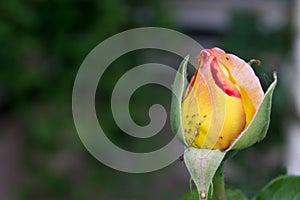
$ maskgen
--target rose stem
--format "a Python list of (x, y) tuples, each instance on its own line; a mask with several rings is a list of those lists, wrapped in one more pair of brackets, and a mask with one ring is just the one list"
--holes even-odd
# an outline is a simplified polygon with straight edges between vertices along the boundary
[(226, 197), (224, 183), (224, 164), (222, 163), (217, 170), (214, 176), (213, 181), (213, 189), (214, 195), (216, 199), (217, 200), (226, 200)]

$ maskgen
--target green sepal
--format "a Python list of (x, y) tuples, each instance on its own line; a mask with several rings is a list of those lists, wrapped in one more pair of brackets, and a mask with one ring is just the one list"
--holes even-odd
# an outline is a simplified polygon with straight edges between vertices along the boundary
[(205, 194), (206, 198), (199, 199), (203, 200), (207, 200), (207, 199), (210, 194), (208, 191), (212, 183), (213, 178), (226, 153), (225, 151), (216, 150), (200, 149), (192, 147), (190, 147), (185, 150), (184, 155), (184, 161), (191, 176), (196, 186), (200, 197), (203, 192)]
[(187, 144), (185, 140), (182, 121), (182, 100), (186, 85), (187, 81), (186, 80), (186, 71), (189, 58), (189, 56), (186, 56), (183, 61), (182, 61), (176, 74), (174, 82), (172, 88), (172, 92), (171, 109), (170, 113), (171, 125), (172, 130), (176, 135), (182, 143), (184, 143), (187, 147)]
[(253, 119), (248, 126), (240, 135), (234, 142), (228, 150), (235, 149), (241, 149), (246, 148), (252, 145), (257, 142), (261, 141), (266, 135), (269, 126), (270, 120), (271, 107), (272, 103), (272, 98), (273, 92), (277, 84), (277, 77), (275, 73), (274, 74), (274, 80), (273, 82), (268, 89), (263, 100), (263, 101), (257, 111), (253, 118)]

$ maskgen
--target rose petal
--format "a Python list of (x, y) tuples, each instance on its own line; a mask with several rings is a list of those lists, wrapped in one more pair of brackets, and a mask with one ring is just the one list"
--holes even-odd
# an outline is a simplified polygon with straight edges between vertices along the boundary
[[(222, 90), (220, 88), (216, 83), (211, 71), (211, 67), (217, 67), (211, 65), (213, 58), (211, 54), (207, 51), (203, 50), (200, 57), (201, 66), (199, 66), (187, 93), (183, 101), (183, 122), (186, 140), (189, 145), (200, 148), (215, 149), (227, 149), (231, 143), (241, 132), (244, 129), (246, 121), (243, 105), (241, 98), (234, 96), (230, 96)], [(234, 91), (238, 93), (238, 90)]]
[(255, 109), (259, 106), (262, 101), (264, 97), (264, 93), (261, 86), (260, 82), (258, 78), (255, 74), (253, 70), (250, 65), (243, 60), (236, 56), (232, 54), (227, 54), (222, 50), (218, 48), (212, 48), (211, 51), (212, 54), (215, 54), (221, 64), (226, 67), (234, 80), (239, 87), (244, 90), (244, 91), (254, 105)]
[(218, 48), (213, 48), (209, 50), (211, 54), (216, 56), (218, 61), (220, 65), (225, 67), (228, 71), (230, 80), (237, 86), (242, 97), (243, 105), (246, 115), (246, 125), (248, 125), (252, 119), (258, 107), (262, 101), (264, 97), (264, 93), (262, 89), (261, 85), (258, 79), (250, 65), (243, 60), (232, 54), (227, 54), (222, 50)]
[(217, 61), (217, 58), (214, 58), (211, 63), (211, 69), (213, 77), (216, 83), (227, 95), (232, 96), (239, 98), (241, 97), (239, 90), (237, 88), (234, 83), (233, 83), (228, 79), (230, 78), (226, 76), (224, 72), (225, 69), (220, 69), (225, 67), (220, 66)]

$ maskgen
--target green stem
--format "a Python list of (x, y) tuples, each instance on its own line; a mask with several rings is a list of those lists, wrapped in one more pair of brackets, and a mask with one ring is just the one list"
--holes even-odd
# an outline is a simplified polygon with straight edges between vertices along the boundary
[(223, 163), (222, 163), (217, 170), (214, 176), (213, 181), (213, 189), (214, 195), (216, 200), (226, 200), (226, 197), (224, 183), (224, 167)]

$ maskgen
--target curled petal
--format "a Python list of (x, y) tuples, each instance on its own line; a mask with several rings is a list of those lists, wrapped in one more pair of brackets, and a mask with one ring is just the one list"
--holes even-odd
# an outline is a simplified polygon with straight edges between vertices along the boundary
[[(214, 58), (211, 63), (211, 69), (213, 77), (216, 83), (227, 95), (232, 96), (239, 98), (241, 98), (240, 92), (239, 91), (235, 85), (229, 79), (228, 75), (227, 76), (226, 76), (224, 72), (226, 69), (225, 70), (223, 66), (218, 65), (217, 60), (217, 58)], [(228, 74), (228, 71), (227, 73)]]

